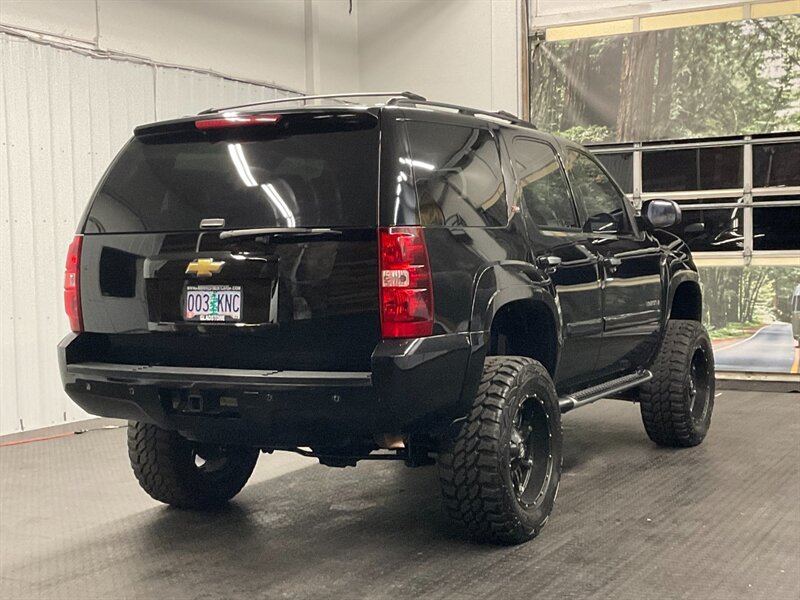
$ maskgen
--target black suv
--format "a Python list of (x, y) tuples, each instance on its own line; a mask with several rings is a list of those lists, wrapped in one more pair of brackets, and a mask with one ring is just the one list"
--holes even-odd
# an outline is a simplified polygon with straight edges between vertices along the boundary
[(136, 477), (151, 497), (178, 507), (204, 508), (228, 501), (245, 485), (260, 451), (288, 450), (316, 457), (326, 466), (354, 465), (360, 459), (401, 459), (411, 466), (438, 463), (446, 510), (479, 538), (515, 544), (534, 537), (546, 522), (557, 494), (562, 462), (561, 413), (605, 397), (638, 401), (648, 435), (661, 446), (697, 446), (710, 424), (714, 395), (713, 354), (701, 321), (701, 290), (689, 250), (679, 238), (656, 228), (673, 225), (681, 216), (674, 202), (646, 202), (639, 217), (602, 165), (583, 147), (541, 132), (515, 116), (432, 102), (409, 92), (375, 98), (371, 94), (319, 97), (210, 110), (197, 116), (140, 126), (101, 180), (68, 253), (64, 296), (73, 332), (59, 346), (61, 373), (67, 394), (90, 414), (129, 419), (129, 454)]

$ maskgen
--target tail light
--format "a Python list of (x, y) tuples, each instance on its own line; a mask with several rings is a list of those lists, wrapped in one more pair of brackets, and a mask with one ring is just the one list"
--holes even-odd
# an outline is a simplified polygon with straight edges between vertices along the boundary
[(379, 229), (381, 284), (381, 320), (382, 334), (384, 338), (428, 337), (433, 331), (434, 309), (434, 299), (430, 266), (422, 227), (389, 227)]
[(82, 332), (82, 319), (80, 293), (80, 260), (83, 235), (76, 235), (69, 246), (66, 261), (64, 284), (64, 303), (66, 313), (69, 319), (71, 330), (74, 332)]

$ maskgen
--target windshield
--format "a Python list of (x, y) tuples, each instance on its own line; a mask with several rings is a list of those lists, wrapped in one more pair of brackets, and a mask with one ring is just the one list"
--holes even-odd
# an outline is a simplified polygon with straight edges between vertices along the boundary
[(97, 192), (88, 215), (85, 233), (159, 232), (197, 230), (202, 219), (224, 219), (226, 228), (271, 227), (375, 226), (377, 218), (378, 160), (378, 128), (376, 118), (369, 114), (304, 114), (283, 116), (277, 124), (263, 127), (242, 127), (208, 132), (192, 131), (136, 137), (121, 152)]

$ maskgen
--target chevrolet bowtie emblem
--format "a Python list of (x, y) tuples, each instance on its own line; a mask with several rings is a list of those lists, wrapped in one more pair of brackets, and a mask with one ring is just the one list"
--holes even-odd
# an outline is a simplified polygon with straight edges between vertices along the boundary
[(212, 259), (203, 258), (201, 259), (196, 259), (188, 264), (185, 273), (188, 274), (193, 274), (199, 277), (209, 277), (219, 272), (226, 263), (223, 261), (215, 261)]

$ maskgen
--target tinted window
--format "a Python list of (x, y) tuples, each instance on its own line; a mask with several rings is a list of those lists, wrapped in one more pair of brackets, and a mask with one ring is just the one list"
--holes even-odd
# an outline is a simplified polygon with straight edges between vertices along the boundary
[(579, 227), (568, 188), (563, 172), (553, 150), (546, 144), (522, 138), (516, 138), (513, 143), (513, 158), (515, 170), (520, 182), (525, 209), (537, 225), (544, 228), (572, 228)]
[(630, 233), (630, 228), (624, 202), (624, 198), (598, 164), (587, 155), (570, 150), (568, 154), (567, 165), (567, 171), (580, 212), (584, 215), (586, 220), (582, 225), (583, 230), (606, 233)]
[[(793, 206), (758, 208), (753, 209), (753, 246), (755, 250), (800, 250), (800, 205)], [(800, 201), (800, 197), (792, 196), (790, 197), (773, 197), (755, 198), (756, 206), (759, 201)]]
[(497, 144), (494, 137), (488, 130), (423, 122), (408, 122), (408, 130), (420, 215), (421, 225), (470, 226), (502, 226), (508, 223), (508, 212)]
[(753, 183), (755, 187), (784, 186), (800, 186), (800, 143), (753, 145)]
[(298, 117), (285, 117), (276, 125), (265, 127), (245, 127), (203, 132), (196, 131), (134, 138), (122, 152), (99, 189), (90, 211), (86, 228), (87, 233), (196, 230), (203, 218), (224, 218), (227, 228), (267, 227), (354, 226), (375, 225), (378, 166), (378, 122), (370, 115), (326, 115), (326, 119), (313, 120), (319, 115), (306, 114)]
[(642, 161), (642, 172), (644, 192), (692, 191), (697, 190), (723, 189), (743, 187), (742, 167), (743, 151), (741, 145), (711, 148), (649, 151), (643, 152)]
[[(693, 251), (719, 252), (724, 251), (741, 251), (744, 247), (744, 222), (743, 215), (744, 209), (738, 208), (714, 208), (714, 204), (719, 200), (701, 200), (691, 202), (695, 204), (709, 204), (708, 209), (683, 209), (682, 218), (679, 224), (668, 229), (683, 239)], [(721, 201), (730, 202), (729, 198)]]
[(625, 153), (623, 154), (597, 154), (595, 155), (598, 160), (606, 169), (625, 193), (633, 193), (633, 153)]

